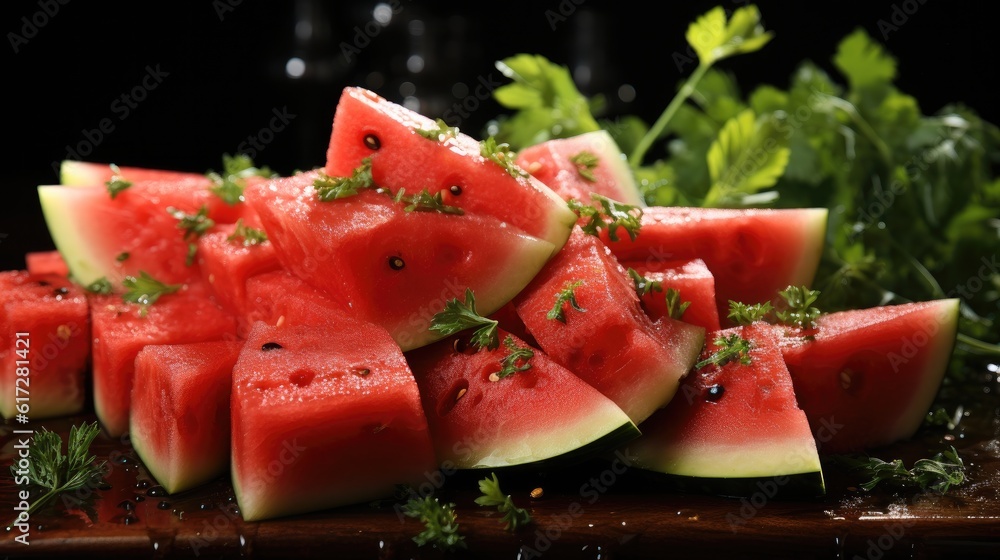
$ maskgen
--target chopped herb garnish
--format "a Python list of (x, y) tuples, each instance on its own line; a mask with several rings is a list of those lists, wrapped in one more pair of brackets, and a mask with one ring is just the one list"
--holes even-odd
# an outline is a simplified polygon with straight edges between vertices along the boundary
[(680, 292), (673, 288), (668, 288), (665, 295), (667, 312), (669, 317), (676, 320), (681, 320), (687, 308), (691, 305), (691, 301), (680, 301)]
[(251, 157), (241, 153), (234, 156), (223, 154), (223, 170), (221, 174), (210, 170), (206, 175), (213, 181), (214, 186), (209, 189), (227, 204), (231, 206), (242, 202), (247, 178), (255, 176), (264, 177), (275, 177), (274, 173), (267, 167), (257, 168)]
[(363, 189), (369, 189), (375, 186), (371, 170), (372, 161), (370, 156), (362, 160), (361, 165), (354, 169), (351, 175), (347, 177), (333, 177), (323, 174), (313, 182), (320, 201), (331, 201), (357, 195)]
[(510, 495), (505, 495), (501, 490), (498, 479), (495, 473), (491, 473), (491, 476), (480, 480), (478, 484), (482, 495), (474, 500), (480, 506), (497, 508), (498, 512), (504, 514), (500, 521), (505, 523), (505, 528), (510, 531), (515, 531), (518, 527), (526, 525), (532, 522), (532, 517), (527, 509), (516, 507)]
[(402, 512), (409, 517), (418, 519), (424, 523), (425, 529), (412, 539), (420, 546), (431, 544), (445, 551), (466, 547), (464, 536), (460, 535), (454, 503), (442, 503), (436, 498), (427, 496), (423, 497), (411, 497), (402, 508)]
[(648, 279), (640, 274), (634, 269), (630, 267), (627, 271), (634, 284), (636, 292), (640, 298), (654, 292), (663, 292), (662, 282)]
[(564, 312), (564, 306), (568, 303), (575, 310), (581, 312), (586, 312), (586, 310), (580, 306), (576, 299), (575, 289), (584, 282), (581, 280), (571, 282), (567, 282), (563, 287), (556, 295), (556, 300), (553, 307), (546, 315), (547, 319), (552, 320), (557, 320), (566, 324), (566, 318)]
[(415, 195), (406, 195), (404, 190), (400, 189), (394, 197), (397, 202), (403, 202), (407, 203), (405, 211), (410, 212), (414, 211), (433, 212), (456, 215), (464, 215), (464, 210), (458, 207), (446, 205), (443, 201), (443, 192), (439, 191), (433, 195), (426, 189)]
[(166, 284), (157, 280), (144, 271), (141, 270), (138, 277), (130, 276), (125, 277), (123, 284), (127, 291), (123, 295), (124, 301), (131, 303), (136, 303), (144, 307), (143, 314), (146, 307), (153, 304), (163, 295), (176, 292), (183, 286), (180, 284)]
[(586, 233), (597, 237), (601, 229), (607, 230), (609, 238), (613, 241), (619, 241), (617, 230), (620, 226), (625, 229), (630, 238), (634, 241), (639, 233), (643, 211), (640, 207), (618, 202), (596, 193), (591, 193), (591, 199), (599, 203), (600, 208), (582, 203), (575, 199), (569, 199), (568, 204), (569, 208), (580, 217), (589, 220), (580, 227)]
[(747, 325), (759, 321), (764, 321), (773, 310), (773, 306), (770, 302), (766, 302), (750, 305), (730, 300), (729, 307), (728, 319), (736, 325)]
[(491, 136), (480, 142), (480, 152), (483, 157), (495, 163), (515, 178), (529, 175), (516, 164), (516, 154), (512, 151), (507, 143), (497, 143), (495, 137)]
[(128, 252), (120, 252), (116, 257), (116, 261), (119, 262), (123, 262), (129, 259), (130, 257), (130, 253)]
[(749, 352), (752, 347), (752, 343), (738, 335), (740, 334), (733, 334), (720, 336), (714, 340), (715, 345), (719, 347), (715, 352), (705, 359), (695, 364), (694, 369), (700, 369), (709, 365), (721, 367), (733, 361), (737, 361), (743, 365), (750, 365), (752, 362)]
[(820, 292), (815, 290), (811, 290), (804, 286), (798, 287), (790, 286), (784, 290), (780, 291), (779, 295), (784, 299), (788, 308), (776, 312), (776, 316), (779, 322), (788, 326), (798, 326), (804, 329), (810, 329), (815, 327), (815, 320), (821, 315), (821, 311), (811, 305), (819, 298)]
[[(504, 340), (504, 345), (509, 351), (506, 357), (501, 360), (501, 369), (498, 373), (494, 374), (496, 380), (502, 379), (510, 376), (518, 372), (525, 371), (531, 368), (530, 359), (534, 356), (534, 352), (530, 348), (517, 346), (516, 342), (511, 335), (507, 335)], [(493, 375), (489, 379), (494, 380)]]
[(86, 288), (89, 292), (102, 295), (107, 295), (113, 293), (113, 284), (105, 277), (101, 277), (87, 285)]
[(590, 182), (596, 182), (596, 178), (593, 171), (599, 164), (599, 160), (596, 155), (588, 151), (582, 151), (569, 158), (570, 162), (575, 165), (578, 173), (582, 178)]
[(448, 139), (457, 137), (459, 130), (457, 127), (448, 126), (446, 122), (442, 119), (438, 118), (435, 122), (435, 126), (428, 129), (417, 128), (416, 131), (419, 135), (427, 139), (440, 142), (444, 142)]
[(173, 207), (168, 207), (166, 211), (178, 221), (177, 228), (184, 230), (184, 240), (195, 240), (200, 237), (215, 225), (215, 221), (208, 217), (208, 207), (203, 204), (195, 214), (189, 214)]
[(498, 348), (500, 343), (498, 331), (499, 321), (480, 316), (476, 309), (475, 298), (471, 289), (467, 288), (464, 303), (455, 298), (447, 302), (444, 310), (433, 316), (429, 329), (447, 336), (468, 329), (475, 329), (470, 342), (478, 347), (493, 350)]
[(114, 164), (110, 165), (113, 175), (105, 184), (111, 199), (115, 199), (119, 193), (131, 187), (133, 183), (123, 178), (120, 173), (120, 168)]
[(250, 227), (244, 223), (242, 218), (237, 220), (233, 233), (227, 237), (227, 242), (240, 242), (247, 247), (253, 246), (264, 242), (268, 240), (267, 234), (262, 230)]
[(871, 490), (881, 483), (898, 487), (916, 487), (923, 491), (947, 492), (951, 487), (963, 484), (966, 480), (964, 463), (953, 446), (943, 452), (938, 453), (930, 459), (922, 458), (914, 462), (911, 469), (906, 469), (901, 458), (888, 462), (874, 457), (856, 458), (842, 456), (838, 458), (853, 470), (859, 470), (871, 478), (860, 486), (866, 490)]

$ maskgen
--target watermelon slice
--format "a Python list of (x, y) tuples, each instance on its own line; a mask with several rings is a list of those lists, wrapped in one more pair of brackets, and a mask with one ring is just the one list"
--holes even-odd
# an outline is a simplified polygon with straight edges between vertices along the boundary
[(285, 324), (321, 324), (328, 321), (331, 313), (343, 312), (347, 311), (342, 305), (332, 300), (323, 292), (313, 287), (282, 269), (250, 277), (246, 283), (246, 308), (242, 321), (241, 332), (248, 331), (256, 322), (260, 321), (272, 326), (279, 326)]
[(820, 316), (816, 322), (818, 328), (806, 332), (779, 326), (773, 327), (780, 336), (782, 353), (793, 380), (797, 397), (808, 418), (823, 453), (850, 453), (911, 438), (921, 425), (937, 393), (948, 365), (956, 338), (959, 308), (958, 298), (930, 301), (837, 312)]
[(726, 326), (730, 299), (749, 304), (774, 300), (778, 291), (792, 285), (810, 285), (816, 272), (824, 244), (827, 209), (712, 209), (656, 206), (644, 209), (639, 235), (634, 241), (625, 235), (618, 235), (618, 241), (611, 241), (606, 230), (601, 230), (602, 238), (622, 262), (644, 261), (654, 263), (659, 261), (700, 258), (705, 262), (715, 280), (717, 312), (721, 322)]
[(109, 163), (102, 163), (71, 160), (63, 160), (60, 166), (60, 184), (68, 186), (103, 186), (115, 176), (133, 182), (150, 180), (163, 181), (176, 181), (185, 182), (189, 180), (205, 179), (205, 175), (189, 172), (130, 166), (117, 166), (117, 170)]
[(69, 277), (69, 269), (59, 252), (55, 250), (50, 251), (42, 251), (30, 252), (25, 255), (26, 268), (29, 274), (36, 275), (54, 275), (64, 277)]
[(570, 137), (548, 140), (521, 150), (517, 155), (516, 164), (544, 183), (565, 200), (575, 199), (584, 203), (590, 203), (592, 192), (619, 202), (641, 207), (645, 207), (645, 202), (638, 188), (625, 156), (607, 131), (601, 130)]
[(232, 477), (235, 491), (244, 520), (252, 521), (359, 503), (391, 496), (397, 483), (417, 485), (438, 470), (416, 383), (402, 353), (385, 330), (345, 315), (330, 315), (330, 321), (321, 325), (295, 325), (287, 322), (278, 328), (257, 322), (250, 334), (233, 373), (232, 416)]
[(26, 271), (0, 271), (0, 414), (9, 419), (21, 413), (34, 420), (56, 417), (80, 412), (84, 408), (86, 393), (86, 376), (90, 355), (90, 336), (89, 307), (86, 294), (65, 277), (32, 275)]
[(552, 255), (553, 244), (527, 235), (488, 216), (443, 214), (436, 212), (407, 212), (404, 204), (368, 189), (345, 199), (321, 202), (312, 183), (320, 176), (317, 172), (307, 172), (268, 184), (248, 187), (245, 193), (246, 201), (258, 214), (284, 268), (330, 296), (360, 318), (385, 327), (405, 351), (442, 337), (429, 329), (431, 319), (451, 299), (463, 296), (467, 287), (475, 292), (481, 314), (490, 314), (512, 299)]
[(637, 467), (672, 476), (667, 480), (684, 488), (732, 496), (745, 496), (762, 490), (761, 484), (773, 486), (775, 492), (818, 495), (825, 492), (820, 459), (806, 415), (797, 405), (791, 377), (784, 365), (775, 333), (764, 322), (752, 325), (719, 331), (704, 353), (705, 359), (718, 348), (718, 337), (737, 335), (751, 343), (749, 366), (733, 360), (720, 367), (709, 365), (686, 377), (678, 394), (666, 408), (656, 413), (640, 426), (643, 433), (635, 442), (628, 444), (626, 453)]
[(131, 392), (135, 370), (135, 358), (145, 346), (153, 344), (180, 344), (235, 339), (236, 323), (234, 317), (224, 311), (202, 293), (179, 293), (164, 295), (146, 309), (145, 314), (139, 305), (123, 303), (119, 296), (93, 296), (91, 303), (93, 390), (95, 411), (105, 432), (114, 438), (128, 431)]
[(640, 432), (626, 414), (609, 399), (538, 350), (525, 360), (515, 360), (514, 367), (531, 367), (502, 378), (497, 377), (503, 362), (514, 350), (507, 345), (520, 349), (529, 348), (524, 341), (500, 329), (501, 346), (494, 350), (469, 348), (468, 336), (458, 335), (410, 352), (406, 357), (416, 378), (439, 462), (459, 469), (498, 468), (529, 464), (563, 464), (579, 461), (616, 447), (638, 436)]
[(237, 228), (235, 224), (224, 224), (205, 234), (198, 240), (198, 260), (203, 280), (209, 287), (218, 304), (240, 318), (247, 313), (246, 290), (246, 283), (249, 277), (281, 268), (271, 243), (265, 239), (260, 241), (249, 241), (244, 237), (234, 237)]
[(622, 263), (624, 268), (635, 270), (637, 274), (651, 281), (660, 283), (663, 291), (651, 291), (642, 296), (642, 306), (653, 320), (670, 316), (665, 290), (674, 289), (678, 291), (680, 301), (689, 304), (680, 319), (685, 322), (703, 327), (709, 333), (721, 329), (716, 302), (714, 277), (702, 259), (674, 261), (627, 261)]
[(441, 192), (446, 204), (462, 208), (469, 214), (492, 216), (532, 236), (546, 240), (557, 250), (564, 244), (577, 217), (560, 197), (545, 185), (521, 170), (513, 169), (510, 173), (495, 162), (481, 155), (481, 143), (458, 131), (429, 139), (417, 131), (435, 131), (440, 129), (435, 121), (383, 98), (371, 91), (350, 86), (343, 90), (336, 109), (325, 171), (331, 177), (347, 177), (362, 164), (364, 158), (371, 157), (371, 173), (375, 183), (394, 192), (404, 188), (409, 193), (418, 193), (425, 189), (432, 195)]
[(136, 355), (134, 384), (132, 389), (129, 440), (153, 477), (171, 494), (196, 487), (227, 473), (230, 455), (230, 402), (232, 371), (243, 345), (239, 340), (175, 345), (147, 345)]
[[(697, 359), (704, 342), (705, 329), (667, 318), (654, 322), (642, 311), (632, 280), (599, 239), (585, 234), (577, 226), (564, 248), (547, 264), (527, 288), (515, 298), (516, 310), (529, 332), (546, 354), (596, 388), (621, 408), (637, 425), (670, 401), (678, 387), (679, 379), (688, 372)], [(569, 288), (573, 290), (575, 303), (559, 295)], [(564, 321), (550, 317), (552, 312), (561, 310)]]

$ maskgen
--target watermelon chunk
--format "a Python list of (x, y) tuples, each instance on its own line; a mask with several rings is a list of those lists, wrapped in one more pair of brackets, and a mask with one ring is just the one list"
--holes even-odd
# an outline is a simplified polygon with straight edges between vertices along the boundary
[[(601, 241), (576, 227), (567, 244), (542, 270), (527, 288), (515, 298), (516, 310), (531, 335), (551, 358), (589, 383), (614, 402), (637, 424), (670, 401), (678, 387), (680, 378), (688, 372), (702, 350), (705, 332), (703, 328), (667, 318), (654, 322), (642, 311), (632, 280)], [(556, 307), (559, 293), (573, 285), (578, 310), (567, 300), (561, 306), (565, 322), (548, 317)]]
[(460, 207), (470, 214), (492, 216), (532, 236), (546, 240), (557, 250), (564, 244), (577, 217), (551, 189), (526, 173), (510, 173), (496, 163), (482, 156), (480, 143), (465, 133), (457, 132), (444, 138), (430, 139), (419, 134), (417, 130), (439, 130), (435, 121), (362, 88), (350, 87), (344, 89), (337, 105), (327, 157), (325, 173), (333, 177), (347, 177), (362, 164), (364, 158), (371, 157), (371, 172), (374, 183), (395, 192), (403, 188), (409, 193), (417, 193), (426, 188), (430, 194), (442, 193), (445, 204)]
[(117, 166), (117, 173), (110, 163), (102, 163), (71, 160), (63, 160), (60, 166), (60, 184), (68, 186), (102, 186), (116, 176), (129, 181), (145, 181), (149, 180), (164, 181), (174, 181), (203, 180), (205, 175), (190, 172), (131, 166)]
[(45, 275), (54, 275), (64, 277), (68, 277), (69, 273), (68, 267), (58, 251), (54, 250), (50, 251), (42, 251), (30, 252), (25, 255), (26, 268), (29, 274), (40, 276)]
[(355, 319), (345, 314), (322, 325), (296, 325), (287, 322), (278, 328), (257, 322), (251, 332), (233, 373), (232, 416), (232, 480), (243, 518), (248, 521), (284, 516), (368, 501), (392, 495), (396, 484), (418, 484), (438, 469), (416, 383), (402, 353), (384, 329)]
[(653, 320), (670, 316), (665, 291), (672, 288), (678, 291), (680, 301), (690, 303), (679, 320), (703, 327), (709, 333), (720, 330), (720, 322), (716, 302), (714, 277), (702, 259), (674, 261), (629, 261), (621, 263), (624, 268), (632, 270), (651, 281), (659, 282), (664, 291), (652, 291), (642, 296), (642, 306)]
[(265, 240), (254, 244), (247, 244), (243, 238), (230, 239), (236, 229), (236, 224), (224, 224), (205, 234), (198, 241), (198, 260), (203, 280), (209, 287), (217, 303), (238, 317), (243, 317), (247, 313), (246, 284), (250, 277), (281, 268), (271, 242)]
[(468, 336), (458, 335), (407, 353), (407, 360), (416, 378), (439, 463), (458, 469), (497, 468), (528, 464), (563, 464), (581, 460), (611, 449), (640, 435), (638, 429), (625, 413), (609, 399), (538, 350), (524, 363), (517, 361), (514, 366), (531, 366), (504, 378), (496, 378), (502, 362), (512, 351), (506, 344), (523, 349), (529, 346), (520, 339), (500, 329), (499, 336), (505, 343), (495, 350), (469, 348)]
[(516, 163), (550, 188), (566, 201), (573, 199), (586, 203), (591, 203), (591, 194), (595, 193), (619, 202), (641, 207), (645, 207), (645, 202), (638, 188), (625, 156), (607, 131), (600, 130), (566, 138), (552, 139), (522, 149), (517, 156)]
[(829, 313), (816, 319), (816, 329), (805, 332), (780, 326), (773, 327), (780, 336), (782, 354), (792, 377), (799, 402), (824, 453), (850, 453), (911, 438), (921, 425), (937, 393), (948, 366), (956, 338), (959, 309), (959, 299), (938, 300)]
[(92, 296), (91, 304), (93, 388), (95, 412), (106, 433), (114, 438), (128, 431), (131, 394), (135, 369), (135, 358), (145, 346), (155, 344), (180, 344), (235, 339), (236, 322), (233, 316), (223, 310), (202, 293), (178, 293), (161, 296), (143, 315), (140, 305), (123, 303), (119, 296)]
[(90, 336), (89, 307), (86, 294), (64, 277), (32, 275), (26, 271), (0, 271), (0, 414), (9, 420), (21, 412), (34, 421), (77, 413), (84, 408), (86, 393), (86, 374), (90, 356)]
[(775, 300), (778, 292), (791, 285), (810, 285), (815, 275), (824, 245), (827, 209), (718, 209), (656, 206), (644, 209), (639, 235), (634, 241), (625, 235), (618, 235), (618, 241), (611, 241), (606, 229), (601, 231), (602, 238), (621, 261), (656, 261), (700, 258), (705, 262), (715, 280), (717, 312), (721, 322), (726, 326), (730, 300), (750, 304)]
[(230, 403), (232, 371), (243, 345), (239, 340), (175, 345), (148, 345), (136, 355), (134, 383), (131, 395), (129, 440), (153, 477), (171, 494), (196, 487), (227, 473), (230, 456)]
[(248, 279), (246, 285), (246, 311), (243, 317), (246, 332), (258, 321), (274, 326), (285, 324), (321, 324), (328, 321), (331, 313), (345, 312), (346, 308), (331, 299), (324, 293), (284, 270), (280, 269), (254, 276)]
[(488, 216), (448, 215), (435, 212), (406, 212), (405, 205), (369, 189), (342, 200), (320, 202), (313, 184), (319, 173), (308, 172), (267, 184), (248, 187), (244, 194), (249, 205), (257, 212), (284, 268), (326, 293), (358, 317), (385, 327), (405, 351), (442, 337), (429, 329), (432, 316), (443, 309), (448, 300), (462, 296), (468, 287), (475, 292), (481, 314), (490, 314), (509, 301), (526, 285), (552, 254), (553, 244), (527, 235)]
[[(720, 367), (709, 365), (686, 376), (676, 398), (641, 425), (642, 436), (627, 446), (627, 454), (638, 468), (673, 476), (669, 481), (687, 489), (742, 497), (761, 490), (760, 484), (773, 485), (776, 491), (817, 495), (824, 492), (821, 462), (806, 415), (797, 405), (791, 377), (784, 365), (775, 333), (764, 322), (720, 331), (717, 336), (738, 335), (751, 343), (749, 366), (734, 360)], [(704, 352), (705, 359), (719, 347), (715, 338)]]

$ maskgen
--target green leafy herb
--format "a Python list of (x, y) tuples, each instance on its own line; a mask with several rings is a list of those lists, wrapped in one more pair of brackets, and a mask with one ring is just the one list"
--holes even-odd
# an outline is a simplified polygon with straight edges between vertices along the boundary
[(123, 295), (124, 301), (141, 305), (144, 309), (150, 305), (154, 304), (161, 296), (177, 292), (183, 286), (180, 284), (166, 284), (157, 280), (144, 271), (140, 271), (139, 276), (126, 276), (122, 283), (127, 290)]
[(222, 173), (210, 171), (206, 174), (215, 184), (209, 189), (227, 204), (232, 206), (242, 202), (247, 178), (256, 176), (261, 177), (274, 177), (275, 173), (266, 167), (257, 168), (252, 159), (246, 154), (239, 153), (233, 157), (228, 154), (222, 155), (223, 165)]
[[(96, 456), (90, 455), (90, 446), (100, 431), (97, 422), (71, 426), (68, 436), (66, 454), (62, 450), (63, 439), (58, 434), (43, 427), (32, 437), (31, 460), (28, 464), (28, 479), (31, 484), (44, 488), (48, 491), (28, 507), (27, 514), (33, 513), (61, 493), (74, 491), (94, 482), (104, 474), (105, 461), (95, 463)], [(11, 465), (11, 472), (15, 477), (19, 476), (17, 465)]]
[(404, 190), (400, 189), (394, 197), (397, 202), (403, 202), (407, 204), (405, 211), (410, 212), (414, 211), (429, 212), (435, 212), (454, 215), (464, 215), (464, 210), (458, 207), (446, 205), (443, 201), (443, 191), (438, 191), (432, 195), (427, 188), (415, 195), (406, 195)]
[(569, 208), (580, 217), (588, 220), (581, 227), (585, 233), (598, 236), (601, 229), (607, 230), (609, 238), (613, 241), (619, 241), (617, 231), (619, 227), (624, 228), (629, 237), (634, 241), (638, 235), (641, 227), (641, 219), (643, 212), (640, 207), (618, 202), (599, 194), (591, 193), (591, 199), (599, 203), (601, 208), (583, 204), (575, 199), (569, 199), (568, 204)]
[(557, 320), (566, 324), (566, 318), (564, 312), (564, 308), (567, 303), (574, 309), (579, 312), (586, 312), (586, 310), (579, 305), (576, 299), (575, 289), (583, 284), (583, 279), (566, 283), (560, 291), (556, 295), (556, 299), (553, 307), (546, 315), (547, 319), (552, 320)]
[(114, 289), (112, 283), (105, 277), (101, 277), (87, 285), (86, 288), (89, 292), (97, 294), (106, 295), (113, 293)]
[(428, 129), (417, 128), (416, 131), (419, 135), (427, 139), (440, 142), (444, 142), (448, 139), (457, 137), (459, 130), (457, 127), (448, 126), (446, 122), (442, 119), (438, 118), (435, 122), (436, 127)]
[(743, 365), (749, 365), (753, 362), (749, 353), (753, 344), (736, 333), (728, 335), (721, 335), (715, 339), (714, 344), (719, 347), (715, 352), (705, 359), (695, 364), (694, 369), (700, 369), (709, 365), (713, 365), (717, 367), (721, 367), (733, 361), (737, 361)]
[(744, 205), (768, 200), (777, 194), (773, 192), (766, 197), (752, 196), (765, 188), (773, 187), (782, 176), (789, 161), (790, 151), (786, 144), (784, 131), (768, 123), (759, 123), (753, 109), (746, 109), (727, 121), (710, 147), (707, 156), (708, 167), (712, 185), (703, 202), (703, 206), (723, 206)]
[(497, 373), (490, 376), (490, 381), (506, 378), (518, 372), (525, 371), (531, 368), (530, 359), (534, 356), (534, 352), (530, 348), (518, 346), (511, 335), (507, 335), (504, 340), (504, 345), (509, 351), (506, 357), (501, 360), (501, 370)]
[(769, 314), (773, 311), (773, 307), (770, 302), (766, 302), (750, 305), (730, 300), (728, 318), (731, 322), (737, 325), (748, 325), (755, 322), (767, 320)]
[(111, 199), (115, 199), (119, 193), (131, 187), (133, 183), (123, 178), (120, 173), (120, 168), (114, 164), (110, 165), (113, 175), (105, 184)]
[(593, 171), (599, 164), (599, 160), (597, 156), (588, 151), (582, 151), (569, 158), (570, 162), (574, 164), (579, 175), (584, 179), (590, 182), (596, 182), (596, 178)]
[(640, 274), (634, 269), (630, 267), (626, 270), (634, 284), (637, 295), (641, 298), (653, 292), (663, 292), (662, 282), (648, 279)]
[(691, 303), (690, 301), (680, 301), (680, 292), (673, 288), (668, 288), (665, 295), (667, 311), (669, 317), (676, 320), (680, 320)]
[(805, 286), (790, 286), (784, 290), (780, 291), (779, 295), (785, 300), (787, 308), (776, 312), (777, 319), (783, 324), (790, 326), (798, 326), (804, 329), (810, 329), (815, 327), (815, 320), (821, 315), (821, 311), (812, 305), (819, 298), (820, 292), (810, 289)]
[(195, 241), (215, 225), (215, 221), (208, 217), (208, 206), (202, 205), (197, 213), (193, 214), (186, 213), (173, 207), (168, 207), (167, 212), (171, 214), (178, 222), (177, 227), (184, 231), (184, 239), (189, 242), (186, 263), (189, 267), (193, 264), (197, 250), (197, 244)]
[(952, 486), (959, 486), (966, 481), (964, 463), (953, 446), (929, 459), (918, 459), (910, 469), (905, 468), (902, 459), (897, 459), (889, 462), (873, 457), (860, 458), (840, 457), (842, 461), (854, 470), (860, 470), (871, 479), (860, 485), (866, 490), (871, 490), (882, 483), (898, 487), (916, 487), (923, 491), (947, 492)]
[(355, 196), (363, 189), (369, 189), (375, 186), (371, 171), (372, 162), (371, 157), (367, 157), (362, 160), (361, 165), (354, 169), (351, 175), (347, 177), (331, 177), (324, 174), (313, 182), (320, 201), (325, 202)]
[(406, 516), (417, 519), (424, 523), (425, 529), (412, 539), (420, 546), (430, 544), (446, 551), (467, 547), (463, 536), (459, 534), (459, 527), (453, 503), (442, 503), (436, 498), (426, 496), (422, 498), (412, 496), (403, 507), (402, 511)]
[(527, 509), (516, 507), (510, 495), (505, 495), (501, 490), (498, 479), (495, 473), (491, 473), (491, 476), (480, 480), (478, 484), (481, 495), (474, 500), (476, 504), (486, 507), (495, 507), (503, 516), (501, 520), (508, 531), (513, 531), (532, 522), (532, 517)]
[(120, 252), (116, 257), (116, 261), (119, 262), (123, 262), (129, 259), (130, 257), (130, 253), (128, 252)]
[(461, 302), (456, 298), (447, 302), (444, 310), (434, 315), (431, 321), (430, 330), (447, 336), (469, 329), (476, 329), (471, 338), (471, 343), (478, 347), (493, 350), (498, 348), (500, 343), (498, 331), (499, 321), (480, 316), (476, 309), (475, 298), (471, 289), (467, 288), (465, 294), (465, 301)]
[(260, 244), (268, 240), (267, 234), (262, 230), (250, 227), (244, 223), (242, 218), (237, 220), (233, 233), (227, 237), (227, 242), (239, 242), (248, 247)]
[(490, 136), (479, 143), (481, 156), (495, 163), (514, 178), (528, 176), (528, 173), (516, 165), (516, 155), (510, 148), (508, 144), (502, 143), (498, 144), (494, 136)]
[(924, 420), (923, 425), (925, 427), (946, 427), (949, 429), (953, 429), (956, 425), (955, 419), (961, 415), (961, 407), (959, 407), (959, 412), (954, 416), (948, 413), (947, 409), (939, 406), (928, 412), (928, 413)]

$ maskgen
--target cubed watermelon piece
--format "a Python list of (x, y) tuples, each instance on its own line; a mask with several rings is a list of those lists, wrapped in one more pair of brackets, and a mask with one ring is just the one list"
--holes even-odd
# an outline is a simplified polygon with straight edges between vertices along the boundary
[(7, 419), (23, 414), (32, 421), (73, 414), (83, 410), (86, 398), (86, 376), (90, 355), (90, 328), (88, 300), (84, 291), (64, 277), (52, 275), (33, 275), (26, 271), (0, 271), (0, 414)]
[(635, 270), (637, 274), (651, 281), (660, 283), (663, 291), (651, 291), (642, 296), (642, 306), (653, 320), (670, 316), (665, 292), (671, 288), (678, 291), (680, 301), (689, 303), (679, 320), (703, 327), (709, 333), (720, 330), (720, 322), (716, 302), (714, 277), (702, 259), (663, 261), (647, 259), (642, 261), (627, 261), (622, 263), (624, 268)]
[(132, 387), (129, 438), (138, 455), (156, 481), (172, 494), (196, 487), (228, 473), (230, 457), (230, 400), (233, 368), (244, 344), (240, 341), (219, 341), (189, 344), (145, 346), (136, 356), (134, 383)]
[(145, 346), (155, 344), (179, 344), (236, 339), (236, 319), (202, 293), (176, 293), (162, 296), (144, 311), (140, 305), (123, 303), (119, 296), (94, 296), (91, 300), (91, 309), (94, 405), (97, 416), (107, 434), (116, 437), (126, 433), (129, 427), (129, 415), (136, 356)]
[[(631, 278), (601, 241), (577, 227), (565, 246), (515, 299), (516, 308), (528, 331), (550, 357), (592, 385), (622, 408), (637, 425), (672, 399), (681, 379), (696, 361), (704, 343), (705, 329), (668, 318), (653, 322), (642, 309)], [(574, 299), (558, 297), (568, 289), (573, 289)], [(549, 317), (551, 312), (560, 310), (564, 320)]]
[(241, 332), (248, 332), (255, 322), (261, 321), (269, 325), (278, 326), (285, 324), (319, 324), (329, 321), (331, 314), (338, 317), (337, 313), (348, 311), (345, 307), (329, 298), (325, 293), (311, 286), (299, 278), (282, 269), (253, 276), (246, 281), (246, 311), (242, 318)]
[(45, 275), (54, 275), (64, 277), (69, 277), (69, 269), (61, 255), (56, 249), (49, 251), (40, 251), (30, 252), (25, 255), (26, 268), (29, 273), (36, 276)]
[(198, 240), (198, 260), (202, 276), (218, 304), (240, 318), (247, 313), (246, 290), (246, 281), (252, 276), (279, 269), (280, 265), (271, 243), (267, 239), (254, 242), (249, 241), (244, 237), (233, 237), (238, 227), (234, 224), (224, 224), (205, 234)]
[(232, 480), (243, 518), (248, 522), (365, 502), (392, 495), (396, 484), (417, 485), (437, 469), (434, 453), (416, 383), (401, 351), (386, 330), (344, 314), (318, 326), (286, 323), (279, 327), (258, 323), (252, 329), (234, 371), (232, 401)]

